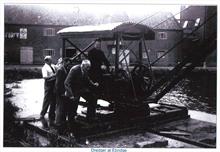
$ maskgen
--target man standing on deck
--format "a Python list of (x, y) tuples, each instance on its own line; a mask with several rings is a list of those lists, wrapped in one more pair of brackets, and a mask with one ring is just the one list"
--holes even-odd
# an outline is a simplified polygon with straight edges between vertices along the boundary
[(45, 56), (44, 60), (45, 62), (44, 66), (42, 68), (42, 75), (45, 81), (44, 84), (44, 96), (42, 108), (40, 115), (40, 118), (44, 118), (44, 117), (47, 112), (47, 111), (49, 107), (49, 113), (48, 118), (49, 116), (49, 121), (50, 125), (52, 125), (54, 124), (55, 116), (55, 111), (56, 101), (55, 96), (54, 89), (56, 74), (56, 67), (53, 63), (52, 65), (52, 60), (51, 56)]
[(105, 70), (109, 71), (109, 68), (110, 64), (106, 57), (104, 53), (101, 49), (101, 42), (100, 40), (96, 40), (95, 44), (93, 49), (88, 52), (88, 58), (91, 62), (91, 67), (89, 73), (92, 80), (96, 82), (102, 83), (102, 78), (103, 70)]
[(72, 108), (72, 105), (69, 104), (72, 103), (68, 101), (67, 97), (65, 97), (65, 89), (64, 82), (68, 74), (68, 66), (70, 63), (70, 59), (68, 58), (64, 58), (60, 61), (60, 65), (57, 71), (56, 76), (55, 88), (56, 94), (56, 114), (55, 121), (57, 128), (62, 130), (66, 122), (66, 118), (68, 115), (68, 119), (72, 119), (74, 118), (69, 115), (70, 108)]

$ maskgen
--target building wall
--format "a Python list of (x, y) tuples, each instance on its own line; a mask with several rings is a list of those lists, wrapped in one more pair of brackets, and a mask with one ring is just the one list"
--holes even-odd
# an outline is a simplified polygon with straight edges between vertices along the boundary
[[(183, 56), (188, 54), (189, 51), (196, 50), (196, 47), (204, 43), (205, 40), (210, 38), (213, 34), (217, 34), (217, 14), (215, 17), (215, 13), (217, 13), (217, 6), (191, 6), (187, 8), (186, 11), (182, 11), (181, 15), (180, 16), (181, 24), (183, 25), (185, 20), (194, 20), (194, 21), (198, 18), (200, 18), (200, 25), (204, 24), (200, 29), (196, 31), (193, 37), (186, 39), (185, 40), (182, 46), (183, 46), (182, 52)], [(217, 54), (216, 50), (213, 50), (213, 53), (206, 59), (205, 63), (201, 63), (201, 66), (205, 65), (208, 66), (217, 66)], [(191, 27), (187, 29), (184, 29), (184, 33), (186, 33), (188, 29), (189, 30), (193, 30), (195, 29)], [(193, 39), (197, 39), (197, 41), (193, 41)], [(184, 7), (181, 8), (184, 9)]]
[(215, 6), (208, 6), (210, 7), (206, 7), (206, 12), (205, 16), (206, 14), (205, 18), (210, 19), (205, 26), (205, 32), (204, 30), (205, 36), (204, 34), (205, 39), (209, 38), (211, 35), (216, 34), (217, 34), (217, 15), (214, 14), (217, 13), (217, 7)]
[[(194, 21), (198, 18), (200, 18), (200, 24), (202, 24), (204, 22), (205, 18), (205, 11), (206, 13), (205, 8), (207, 6), (190, 6), (187, 8), (183, 7), (181, 8), (186, 10), (182, 10), (181, 14), (180, 12), (180, 19), (182, 27), (184, 23), (186, 21), (192, 21), (191, 24), (193, 24), (193, 25), (189, 25), (188, 24), (189, 28), (188, 27), (184, 29), (185, 31), (189, 29), (190, 30), (194, 30), (191, 27), (193, 26), (194, 27)], [(195, 32), (196, 37), (197, 36), (203, 40), (204, 38), (204, 26), (202, 26), (199, 30)]]
[[(60, 39), (56, 34), (57, 31), (65, 27), (63, 26), (55, 26), (33, 25), (23, 25), (9, 24), (5, 24), (5, 63), (8, 64), (19, 64), (21, 63), (20, 56), (21, 49), (27, 47), (32, 47), (33, 51), (33, 63), (31, 64), (42, 64), (45, 55), (49, 55), (49, 54), (49, 50), (43, 50), (46, 49), (52, 49), (55, 51), (50, 51), (50, 53), (52, 53), (53, 58), (53, 62), (57, 62), (58, 58), (61, 56), (60, 51), (61, 47), (62, 49), (62, 44)], [(45, 31), (46, 28), (53, 28), (52, 32), (53, 33), (49, 32), (50, 35), (52, 34), (53, 36), (46, 36)]]
[[(149, 46), (150, 51), (149, 54), (152, 58), (151, 57), (151, 62), (152, 62), (158, 59), (159, 56), (170, 50), (171, 51), (157, 62), (156, 61), (155, 65), (160, 66), (173, 66), (177, 64), (180, 60), (179, 59), (181, 48), (181, 46), (179, 45), (175, 47), (173, 46), (182, 39), (182, 31), (174, 30), (167, 31), (161, 30), (156, 30), (156, 39), (152, 41), (149, 41), (147, 42)], [(166, 32), (167, 34), (167, 39), (163, 39), (159, 38), (159, 33), (162, 32)], [(174, 48), (171, 50), (169, 49)]]
[[(55, 34), (55, 36), (44, 36), (44, 28), (54, 28), (56, 32), (65, 27), (59, 26), (25, 25), (5, 24), (5, 63), (10, 64), (21, 64), (20, 56), (20, 52), (21, 47), (32, 47), (33, 51), (33, 64), (43, 64), (43, 59), (45, 55), (43, 52), (44, 49), (54, 49), (53, 63), (56, 63), (58, 59), (62, 56), (62, 41), (60, 36)], [(151, 63), (175, 45), (179, 41), (181, 40), (182, 36), (182, 30), (155, 30), (156, 34), (155, 35), (155, 40), (146, 40), (146, 47), (148, 51), (150, 58)], [(156, 66), (173, 66), (177, 64), (180, 60), (181, 52), (181, 46), (176, 46), (171, 52), (154, 64)], [(94, 38), (82, 38), (74, 37), (70, 39), (75, 45), (81, 49), (83, 49), (90, 44), (93, 40), (98, 37), (94, 34)], [(101, 44), (105, 54), (111, 63), (114, 64), (115, 60), (115, 56), (112, 51), (112, 47), (114, 44), (114, 42), (106, 42)], [(138, 41), (134, 42), (127, 48), (135, 53), (133, 55), (130, 51), (130, 63), (137, 61), (136, 56), (138, 57)], [(26, 39), (20, 37), (20, 29), (27, 29), (26, 34), (27, 32)], [(147, 63), (146, 53), (143, 44), (143, 62)], [(165, 31), (166, 39), (160, 39), (160, 33)], [(71, 45), (66, 42), (66, 48), (71, 47)], [(125, 44), (131, 44), (128, 40)]]

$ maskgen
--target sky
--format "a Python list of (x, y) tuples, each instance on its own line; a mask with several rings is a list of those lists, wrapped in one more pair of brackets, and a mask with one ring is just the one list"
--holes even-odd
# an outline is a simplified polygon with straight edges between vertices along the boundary
[(110, 15), (115, 14), (121, 12), (125, 12), (130, 16), (136, 16), (144, 14), (146, 12), (148, 13), (160, 11), (168, 11), (174, 14), (176, 14), (180, 12), (180, 5), (149, 5), (145, 4), (140, 5), (136, 4), (137, 5), (131, 4), (133, 5), (125, 4), (73, 4), (69, 3), (71, 4), (41, 4), (49, 9), (54, 10), (57, 12), (63, 12), (82, 13), (87, 13), (94, 14), (97, 16), (103, 15), (104, 14), (108, 14)]

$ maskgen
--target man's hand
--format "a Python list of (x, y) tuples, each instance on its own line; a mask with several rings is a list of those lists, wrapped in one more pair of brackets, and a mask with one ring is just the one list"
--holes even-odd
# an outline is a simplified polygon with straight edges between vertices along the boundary
[(51, 76), (46, 78), (47, 81), (54, 81), (56, 78), (56, 74), (54, 74)]
[(105, 65), (101, 65), (101, 69), (105, 71), (106, 71), (107, 67)]
[(93, 84), (95, 85), (93, 86), (98, 87), (99, 85), (99, 83), (97, 82)]
[(66, 90), (64, 94), (65, 96), (70, 98), (71, 96)]
[(73, 99), (76, 97), (72, 96), (70, 98), (71, 100), (75, 100)]

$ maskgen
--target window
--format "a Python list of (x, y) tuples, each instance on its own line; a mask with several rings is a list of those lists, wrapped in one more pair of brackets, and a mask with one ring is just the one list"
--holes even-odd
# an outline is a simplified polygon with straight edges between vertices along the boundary
[(53, 49), (44, 49), (43, 52), (44, 57), (45, 56), (49, 56), (47, 55), (51, 56), (55, 56), (55, 50)]
[(200, 23), (200, 18), (197, 18), (194, 25), (195, 26), (197, 27)]
[(112, 50), (111, 50), (113, 55), (117, 54), (116, 53), (116, 48), (114, 47), (113, 46)]
[(183, 28), (186, 28), (188, 25), (188, 21), (185, 21), (183, 25)]
[(74, 47), (67, 47), (66, 50), (66, 57), (73, 57), (77, 55), (77, 49)]
[(53, 28), (44, 28), (43, 35), (44, 36), (55, 36), (55, 29)]
[(167, 39), (167, 32), (160, 32), (158, 33), (159, 35), (159, 39)]
[[(163, 56), (164, 55), (165, 51), (159, 51), (157, 52), (157, 58), (159, 58), (162, 57), (163, 60), (165, 58), (165, 56)], [(163, 56), (163, 57), (162, 56)]]
[[(149, 57), (146, 55), (149, 55), (149, 53), (152, 51), (149, 49), (148, 48), (147, 52), (143, 52), (142, 55), (144, 59), (147, 59)], [(147, 53), (148, 53), (148, 54), (147, 54)]]
[(121, 50), (123, 49), (119, 50), (119, 64), (122, 69), (123, 69), (128, 65), (130, 64), (130, 50), (126, 49), (127, 50)]

